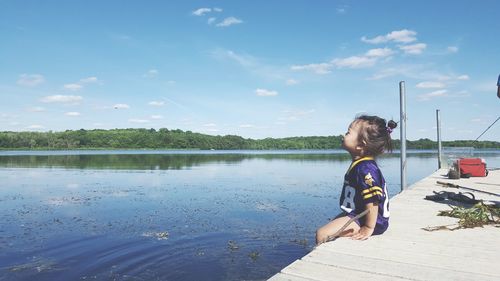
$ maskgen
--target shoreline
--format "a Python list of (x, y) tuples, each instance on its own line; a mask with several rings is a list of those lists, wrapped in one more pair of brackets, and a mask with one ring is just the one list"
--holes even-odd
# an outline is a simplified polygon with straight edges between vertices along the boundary
[[(33, 155), (29, 153), (44, 153), (41, 155), (49, 155), (48, 153), (53, 152), (58, 155), (64, 155), (63, 152), (66, 152), (70, 154), (87, 154), (87, 152), (100, 152), (97, 154), (105, 154), (101, 152), (108, 154), (125, 154), (129, 152), (138, 152), (132, 154), (138, 154), (142, 153), (147, 154), (160, 154), (166, 152), (165, 154), (180, 154), (184, 153), (189, 154), (246, 154), (322, 154), (347, 154), (346, 150), (340, 149), (209, 149), (169, 149), (141, 148), (100, 148), (56, 149), (14, 149), (0, 148), (0, 156), (5, 155), (10, 155), (9, 152), (14, 153), (21, 153), (18, 155)], [(438, 154), (437, 149), (407, 149), (407, 154)], [(500, 154), (500, 150), (496, 148), (473, 148), (469, 151), (481, 153), (485, 153)], [(461, 152), (468, 151), (461, 148), (456, 148), (451, 147), (442, 149), (446, 152)], [(400, 151), (396, 149), (391, 152), (388, 152), (383, 155), (390, 155), (392, 154), (399, 155)]]

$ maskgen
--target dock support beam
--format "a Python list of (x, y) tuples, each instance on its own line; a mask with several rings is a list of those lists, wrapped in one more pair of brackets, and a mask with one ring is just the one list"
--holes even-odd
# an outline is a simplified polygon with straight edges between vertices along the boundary
[(438, 153), (438, 169), (441, 169), (442, 167), (442, 151), (441, 132), (441, 128), (440, 111), (438, 108), (436, 111), (437, 135)]
[(401, 191), (406, 190), (406, 164), (407, 166), (406, 157), (406, 101), (405, 82), (401, 80), (399, 84), (400, 96), (400, 140), (401, 146), (400, 150), (401, 156)]

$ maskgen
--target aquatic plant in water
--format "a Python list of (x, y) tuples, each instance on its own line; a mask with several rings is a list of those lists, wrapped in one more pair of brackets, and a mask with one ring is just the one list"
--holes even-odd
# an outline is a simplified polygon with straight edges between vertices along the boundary
[(255, 261), (260, 257), (260, 253), (256, 251), (252, 251), (248, 256), (254, 261)]

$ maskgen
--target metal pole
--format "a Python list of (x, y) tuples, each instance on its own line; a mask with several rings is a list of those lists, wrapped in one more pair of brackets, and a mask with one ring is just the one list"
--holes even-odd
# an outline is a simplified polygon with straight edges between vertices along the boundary
[(440, 115), (440, 111), (438, 108), (436, 111), (437, 133), (437, 137), (438, 149), (438, 168), (441, 169), (442, 167), (442, 151), (441, 132), (441, 126)]
[(406, 103), (405, 82), (401, 80), (399, 84), (400, 96), (400, 131), (401, 153), (401, 191), (406, 190)]

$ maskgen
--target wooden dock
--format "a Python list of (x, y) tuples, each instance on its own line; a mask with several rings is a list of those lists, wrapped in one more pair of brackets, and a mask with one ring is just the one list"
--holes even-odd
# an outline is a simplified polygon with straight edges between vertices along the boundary
[[(345, 238), (320, 245), (303, 258), (294, 262), (268, 280), (274, 281), (291, 280), (457, 280), (500, 280), (500, 228), (491, 226), (468, 229), (427, 231), (422, 228), (447, 225), (451, 227), (456, 226), (458, 219), (449, 217), (437, 216), (438, 211), (451, 209), (446, 203), (439, 203), (422, 199), (427, 195), (431, 195), (435, 191), (444, 191), (464, 192), (468, 190), (442, 187), (436, 184), (438, 180), (489, 192), (500, 194), (500, 171), (491, 171), (487, 177), (478, 177), (456, 180), (450, 180), (443, 176), (448, 171), (440, 170), (415, 184), (405, 191), (391, 198), (390, 205), (391, 216), (389, 229), (383, 235), (370, 237), (367, 241), (357, 241)], [(500, 197), (477, 192), (473, 192), (477, 199), (500, 202)]]

